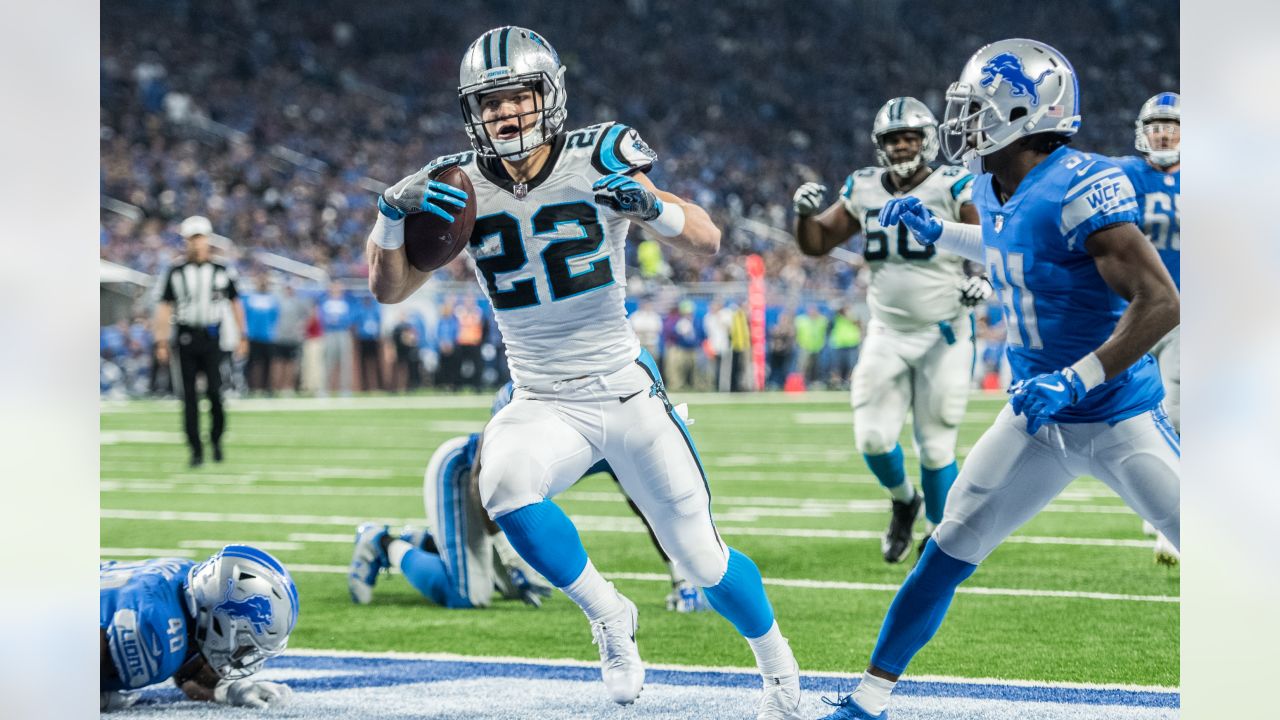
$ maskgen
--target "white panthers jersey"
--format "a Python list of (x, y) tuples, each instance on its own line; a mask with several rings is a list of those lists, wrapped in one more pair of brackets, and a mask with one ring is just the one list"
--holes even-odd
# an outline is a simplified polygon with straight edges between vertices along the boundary
[(841, 191), (842, 203), (849, 214), (861, 224), (866, 241), (864, 255), (871, 272), (868, 301), (872, 317), (897, 330), (912, 331), (957, 318), (962, 312), (958, 282), (965, 277), (963, 257), (933, 247), (920, 244), (902, 222), (895, 230), (884, 228), (877, 219), (881, 209), (890, 199), (912, 195), (920, 199), (933, 214), (943, 220), (960, 222), (960, 206), (971, 201), (972, 175), (960, 166), (941, 166), (928, 175), (919, 185), (905, 192), (894, 192), (885, 168), (869, 167), (854, 172), (847, 179)]
[(432, 165), (458, 161), (474, 185), (478, 215), (467, 250), (475, 262), (477, 279), (493, 306), (506, 349), (513, 381), (520, 386), (543, 386), (556, 380), (613, 372), (637, 359), (641, 347), (625, 315), (625, 244), (630, 220), (594, 202), (593, 183), (607, 174), (646, 171), (657, 157), (632, 128), (611, 121), (556, 136), (544, 168), (528, 183), (514, 183), (498, 160), (478, 159), (474, 152), (439, 158)]

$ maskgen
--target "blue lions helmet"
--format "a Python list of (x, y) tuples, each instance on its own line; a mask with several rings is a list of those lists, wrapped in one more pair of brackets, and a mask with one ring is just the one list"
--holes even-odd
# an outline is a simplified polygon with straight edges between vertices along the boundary
[(943, 152), (949, 162), (971, 164), (974, 156), (985, 156), (1023, 137), (1039, 133), (1076, 134), (1080, 124), (1080, 102), (1076, 75), (1069, 61), (1057, 50), (1041, 42), (1027, 39), (1007, 39), (984, 46), (969, 59), (958, 80), (946, 92), (947, 107), (941, 129)]
[(1180, 95), (1172, 92), (1163, 92), (1152, 97), (1144, 103), (1135, 122), (1135, 149), (1154, 164), (1162, 168), (1166, 168), (1180, 162)]
[(241, 678), (256, 672), (267, 659), (281, 653), (297, 620), (299, 609), (298, 591), (290, 575), (280, 562), (264, 551), (246, 545), (228, 545), (207, 560), (192, 567), (188, 574), (185, 586), (188, 610), (194, 621), (194, 634), (196, 645), (213, 670), (222, 678)]

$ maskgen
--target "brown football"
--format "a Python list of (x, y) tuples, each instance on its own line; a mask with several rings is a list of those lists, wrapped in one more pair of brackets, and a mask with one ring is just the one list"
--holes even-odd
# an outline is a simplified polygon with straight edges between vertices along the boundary
[(445, 265), (459, 254), (470, 239), (476, 218), (476, 208), (473, 185), (465, 172), (459, 167), (452, 167), (440, 174), (436, 179), (467, 193), (468, 198), (465, 207), (461, 210), (449, 205), (441, 205), (456, 218), (450, 224), (432, 212), (421, 212), (408, 215), (405, 221), (405, 250), (408, 262), (420, 271), (429, 272)]

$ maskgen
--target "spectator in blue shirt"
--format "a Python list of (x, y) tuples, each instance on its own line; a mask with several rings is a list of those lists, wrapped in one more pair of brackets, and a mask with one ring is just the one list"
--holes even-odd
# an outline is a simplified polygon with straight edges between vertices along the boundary
[(325, 382), (321, 392), (331, 389), (337, 389), (344, 397), (351, 394), (354, 369), (354, 358), (352, 333), (354, 321), (353, 309), (341, 284), (335, 281), (330, 285), (328, 294), (319, 305), (319, 317), (323, 332), (323, 347), (325, 374)]
[(256, 278), (255, 291), (244, 295), (244, 308), (249, 346), (248, 358), (245, 372), (249, 391), (271, 393), (271, 366), (277, 327), (281, 306), (280, 298), (270, 290), (268, 276), (261, 272)]
[(359, 371), (363, 390), (384, 390), (382, 363), (381, 318), (379, 306), (370, 294), (363, 294), (354, 311), (354, 321), (359, 352)]

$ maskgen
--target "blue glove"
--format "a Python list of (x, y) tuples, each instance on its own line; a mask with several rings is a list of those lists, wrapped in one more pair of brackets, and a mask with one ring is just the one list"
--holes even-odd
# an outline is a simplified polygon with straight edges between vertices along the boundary
[(924, 245), (931, 245), (939, 239), (943, 230), (942, 224), (924, 205), (917, 197), (909, 196), (902, 198), (890, 199), (879, 212), (879, 223), (886, 228), (894, 227), (900, 222), (905, 224), (919, 242)]
[(1063, 409), (1079, 402), (1087, 393), (1084, 382), (1071, 367), (1056, 372), (1043, 374), (1017, 382), (1007, 390), (1011, 396), (1010, 404), (1016, 415), (1026, 415), (1028, 434), (1034, 435), (1040, 427), (1050, 422), (1050, 417)]
[(429, 212), (451, 224), (455, 219), (451, 211), (464, 209), (469, 195), (464, 191), (434, 179), (443, 168), (432, 168), (422, 170), (403, 179), (383, 193), (378, 199), (378, 208), (381, 213), (392, 220), (400, 220), (410, 213)]
[(600, 178), (593, 186), (595, 201), (598, 205), (612, 208), (620, 214), (642, 221), (650, 221), (658, 217), (662, 211), (662, 202), (655, 195), (633, 178), (614, 173)]
[(541, 607), (542, 600), (552, 595), (552, 588), (537, 582), (531, 581), (526, 573), (519, 569), (514, 567), (506, 569), (514, 594), (527, 604), (537, 608)]

